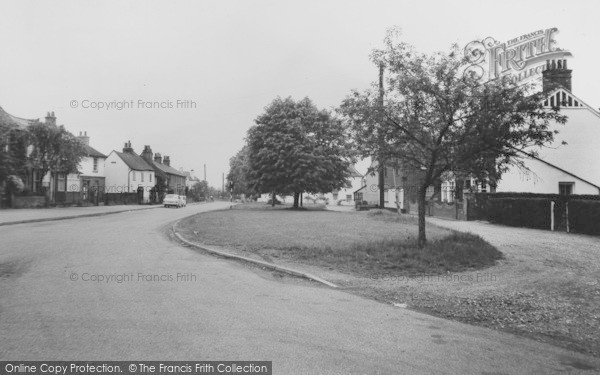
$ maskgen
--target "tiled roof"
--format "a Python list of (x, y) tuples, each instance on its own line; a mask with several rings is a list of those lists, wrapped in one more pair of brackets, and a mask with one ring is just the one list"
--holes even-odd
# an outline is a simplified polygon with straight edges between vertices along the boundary
[(154, 166), (157, 168), (161, 171), (167, 174), (175, 175), (183, 177), (187, 177), (186, 176), (185, 174), (170, 166), (153, 161)]
[(130, 169), (140, 171), (154, 171), (154, 168), (147, 163), (142, 157), (138, 155), (133, 152), (128, 152), (124, 153), (115, 151), (116, 154), (127, 164)]
[(23, 129), (35, 122), (38, 120), (32, 119), (25, 119), (19, 118), (9, 114), (5, 110), (0, 107), (0, 124), (7, 125), (16, 126)]
[(84, 146), (87, 156), (91, 157), (104, 158), (106, 159), (108, 157), (92, 147), (84, 144)]

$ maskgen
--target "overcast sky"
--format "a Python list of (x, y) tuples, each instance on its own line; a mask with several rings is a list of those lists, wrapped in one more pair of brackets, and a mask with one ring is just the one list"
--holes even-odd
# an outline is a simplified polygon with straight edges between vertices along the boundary
[[(536, 30), (557, 27), (560, 31), (555, 38), (559, 46), (574, 53), (568, 67), (573, 69), (573, 93), (594, 108), (600, 107), (600, 50), (598, 46), (600, 2), (596, 0), (490, 1), (214, 1), (0, 1), (0, 39), (2, 50), (0, 61), (0, 106), (13, 115), (25, 118), (44, 118), (47, 111), (54, 111), (59, 123), (75, 134), (87, 130), (93, 147), (106, 154), (113, 150), (121, 150), (125, 141), (130, 140), (136, 152), (141, 153), (144, 145), (150, 145), (153, 151), (171, 156), (171, 166), (193, 169), (202, 178), (203, 165), (207, 164), (209, 184), (221, 187), (221, 174), (228, 171), (228, 161), (243, 145), (246, 132), (263, 109), (277, 96), (310, 97), (319, 108), (335, 108), (352, 89), (364, 89), (377, 78), (377, 69), (369, 60), (369, 51), (381, 45), (387, 28), (394, 26), (402, 27), (404, 39), (424, 52), (447, 50), (452, 43), (464, 44), (489, 36), (505, 41)], [(124, 110), (83, 108), (95, 102), (133, 101), (133, 107)], [(137, 108), (140, 102), (172, 102), (174, 108)], [(176, 108), (178, 100), (195, 101), (196, 108)]]

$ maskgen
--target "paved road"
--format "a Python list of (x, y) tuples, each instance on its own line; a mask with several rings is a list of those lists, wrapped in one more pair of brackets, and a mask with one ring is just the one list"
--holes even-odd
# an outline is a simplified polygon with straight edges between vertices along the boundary
[[(169, 222), (196, 212), (225, 207), (226, 203), (214, 203), (179, 209), (153, 209), (98, 217), (0, 227), (0, 360), (177, 360), (272, 360), (275, 374), (491, 374), (555, 373), (593, 366), (600, 368), (599, 360), (503, 333), (440, 319), (285, 277), (281, 278), (259, 269), (205, 255), (179, 245), (166, 234)], [(121, 281), (93, 282), (95, 275), (118, 275)], [(148, 280), (161, 275), (164, 281)]]

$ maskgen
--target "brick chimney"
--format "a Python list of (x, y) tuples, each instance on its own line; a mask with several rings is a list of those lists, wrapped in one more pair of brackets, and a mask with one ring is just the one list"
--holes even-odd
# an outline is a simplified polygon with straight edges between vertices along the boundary
[(163, 159), (163, 164), (169, 166), (170, 166), (170, 157), (165, 155)]
[(123, 153), (133, 153), (133, 148), (131, 146), (131, 142), (129, 141), (127, 141), (124, 146), (123, 151)]
[(54, 114), (54, 112), (47, 112), (47, 116), (45, 118), (45, 123), (49, 125), (56, 125), (56, 118)]
[(145, 160), (152, 166), (153, 154), (151, 147), (149, 145), (146, 145), (145, 144), (144, 149), (140, 156)]
[(77, 137), (83, 144), (88, 145), (89, 145), (89, 136), (87, 136), (87, 132), (86, 131), (84, 132), (79, 132), (79, 135)]
[(571, 84), (572, 74), (572, 70), (567, 69), (567, 62), (566, 58), (561, 60), (546, 60), (546, 69), (542, 72), (543, 78), (543, 91), (547, 92), (562, 86), (569, 91), (573, 90), (572, 89)]
[(154, 161), (157, 163), (162, 164), (162, 157), (160, 153), (155, 153), (154, 156)]

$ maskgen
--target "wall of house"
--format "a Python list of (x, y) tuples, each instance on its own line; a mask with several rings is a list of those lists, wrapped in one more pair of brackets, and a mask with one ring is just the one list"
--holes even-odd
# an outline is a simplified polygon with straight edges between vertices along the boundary
[(104, 176), (105, 160), (104, 158), (98, 158), (98, 168), (96, 172), (94, 172), (93, 167), (93, 157), (84, 157), (79, 165), (79, 170), (83, 175), (90, 176)]
[(541, 161), (529, 158), (525, 161), (525, 165), (533, 172), (525, 173), (516, 167), (512, 167), (508, 172), (503, 175), (496, 188), (496, 192), (525, 192), (549, 194), (559, 194), (559, 182), (570, 182), (574, 183), (573, 194), (600, 194), (598, 188), (584, 181), (550, 166)]
[[(586, 108), (562, 108), (560, 112), (568, 117), (566, 125), (553, 124), (552, 128), (558, 130), (559, 134), (555, 135), (555, 140), (550, 148), (544, 148), (539, 151), (542, 159), (596, 185), (600, 186), (600, 117)], [(561, 145), (562, 140), (566, 142), (566, 145)]]
[[(110, 193), (136, 192), (138, 186), (142, 186), (144, 190), (144, 203), (148, 203), (150, 199), (150, 191), (155, 184), (155, 176), (153, 171), (131, 171), (122, 159), (115, 153), (111, 152), (105, 162), (105, 166), (104, 170), (106, 186), (105, 187), (105, 192)], [(135, 179), (134, 181), (133, 172), (135, 172)], [(142, 172), (144, 177), (142, 182)]]

